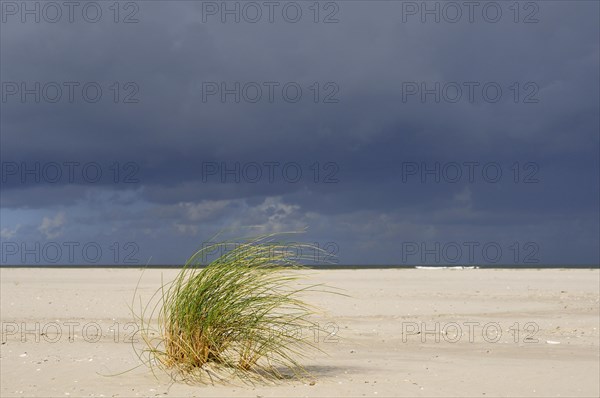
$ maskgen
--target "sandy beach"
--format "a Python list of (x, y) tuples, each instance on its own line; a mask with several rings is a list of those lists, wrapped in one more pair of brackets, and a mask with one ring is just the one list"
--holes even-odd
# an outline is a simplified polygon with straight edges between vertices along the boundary
[[(407, 270), (324, 270), (311, 273), (310, 279), (344, 289), (351, 297), (329, 295), (308, 297), (328, 312), (314, 320), (329, 333), (301, 330), (328, 354), (316, 354), (304, 363), (314, 376), (310, 381), (285, 381), (272, 385), (191, 385), (171, 382), (166, 374), (155, 375), (145, 366), (135, 368), (139, 363), (130, 341), (135, 330), (129, 307), (141, 269), (26, 269), (2, 268), (1, 272), (1, 303), (2, 343), (0, 351), (2, 397), (41, 396), (47, 397), (216, 396), (264, 397), (275, 396), (345, 396), (368, 397), (406, 396), (559, 396), (596, 397), (600, 395), (599, 270)], [(172, 279), (177, 270), (145, 270), (139, 290), (142, 297), (149, 297), (162, 282)]]

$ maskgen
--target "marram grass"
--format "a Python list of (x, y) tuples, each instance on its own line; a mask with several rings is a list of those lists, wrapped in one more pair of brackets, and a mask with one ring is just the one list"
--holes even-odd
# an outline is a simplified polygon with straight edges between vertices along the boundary
[[(303, 293), (310, 291), (333, 292), (322, 285), (301, 284), (304, 273), (297, 272), (302, 268), (297, 249), (320, 250), (310, 245), (295, 245), (293, 251), (288, 244), (277, 242), (277, 235), (262, 235), (231, 246), (231, 242), (219, 243), (205, 247), (190, 258), (173, 282), (165, 285), (152, 297), (158, 301), (153, 305), (148, 304), (142, 308), (140, 315), (135, 315), (144, 348), (137, 351), (141, 359), (153, 369), (158, 368), (187, 381), (214, 382), (214, 378), (223, 380), (233, 375), (246, 380), (261, 379), (301, 378), (310, 375), (300, 362), (311, 352), (322, 350), (308, 336), (307, 330), (319, 326), (309, 319), (319, 310), (302, 300)], [(203, 268), (198, 267), (203, 257), (225, 247), (229, 250)], [(153, 326), (152, 319), (157, 312), (157, 325)]]

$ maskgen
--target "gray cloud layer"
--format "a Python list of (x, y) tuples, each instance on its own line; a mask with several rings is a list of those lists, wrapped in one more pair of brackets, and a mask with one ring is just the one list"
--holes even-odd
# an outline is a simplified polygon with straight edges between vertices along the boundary
[[(489, 23), (476, 11), (473, 24), (463, 18), (459, 23), (420, 21), (419, 16), (407, 15), (403, 23), (403, 2), (337, 2), (339, 23), (314, 23), (310, 2), (298, 2), (304, 17), (296, 24), (276, 17), (274, 23), (221, 23), (216, 15), (203, 17), (204, 2), (138, 2), (137, 24), (114, 23), (107, 3), (99, 3), (104, 12), (101, 22), (21, 23), (17, 16), (8, 15), (0, 33), (3, 95), (19, 83), (78, 82), (73, 103), (63, 98), (56, 103), (11, 94), (2, 102), (0, 152), (4, 167), (67, 162), (98, 163), (104, 178), (92, 184), (77, 174), (73, 182), (38, 183), (10, 174), (2, 182), (2, 240), (18, 242), (56, 241), (137, 242), (143, 263), (151, 255), (154, 263), (181, 262), (201, 242), (223, 227), (257, 225), (264, 231), (310, 227), (306, 240), (336, 243), (343, 263), (403, 263), (402, 251), (408, 243), (497, 242), (505, 251), (500, 263), (522, 263), (508, 247), (535, 242), (541, 263), (598, 263), (599, 217), (599, 49), (598, 4), (594, 2), (537, 2), (536, 23), (521, 23), (535, 9), (522, 7), (517, 24), (508, 3), (498, 2), (503, 14), (498, 23)], [(234, 103), (231, 93), (223, 103), (217, 94), (203, 99), (204, 90), (222, 82), (248, 84), (247, 97), (256, 86), (263, 88), (261, 101)], [(250, 163), (261, 165), (262, 179), (252, 184), (252, 165), (236, 184), (231, 175), (207, 174), (207, 167), (234, 167), (237, 161), (242, 169)], [(456, 183), (426, 175), (423, 183), (419, 171), (437, 164), (450, 174), (457, 163), (464, 176)], [(446, 88), (437, 104), (433, 94), (402, 96), (424, 81), (430, 89), (437, 83)], [(102, 86), (102, 98), (94, 104), (82, 100), (80, 88), (88, 81)], [(297, 103), (285, 102), (281, 89), (289, 81), (302, 88), (302, 96)], [(485, 99), (481, 90), (486, 83), (503, 90), (497, 103)], [(267, 162), (278, 162), (273, 182), (267, 181)], [(412, 263), (435, 262), (434, 255), (422, 261), (420, 254), (411, 257)], [(268, 101), (267, 82), (275, 82), (273, 102)], [(499, 166), (503, 176), (495, 183), (488, 179)], [(466, 162), (476, 169), (473, 180), (468, 182)], [(462, 88), (462, 99), (451, 103), (456, 87)], [(113, 162), (119, 162), (120, 173), (115, 184)], [(467, 84), (475, 88), (473, 101), (468, 100)], [(115, 82), (119, 82), (119, 102), (114, 103)], [(129, 93), (139, 103), (122, 103)], [(321, 9), (320, 20), (335, 8)], [(137, 182), (123, 182), (128, 172)], [(303, 176), (293, 183), (296, 167)], [(327, 95), (339, 102), (323, 103)], [(284, 164), (295, 166), (282, 173)]]

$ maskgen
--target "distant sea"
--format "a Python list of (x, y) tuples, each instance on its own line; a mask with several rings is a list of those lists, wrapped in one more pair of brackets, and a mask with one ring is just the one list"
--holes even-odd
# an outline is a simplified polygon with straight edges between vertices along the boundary
[[(600, 264), (499, 264), (463, 265), (435, 264), (425, 265), (421, 264), (413, 265), (406, 264), (398, 265), (356, 264), (308, 264), (304, 266), (311, 269), (335, 270), (338, 269), (419, 269), (427, 270), (446, 269), (596, 269), (600, 268)], [(95, 265), (87, 264), (83, 265), (35, 264), (26, 265), (20, 264), (14, 265), (0, 264), (0, 268), (111, 268), (115, 269), (124, 268), (174, 269), (183, 267), (180, 265), (170, 265), (166, 264), (158, 265), (132, 264), (113, 264)]]

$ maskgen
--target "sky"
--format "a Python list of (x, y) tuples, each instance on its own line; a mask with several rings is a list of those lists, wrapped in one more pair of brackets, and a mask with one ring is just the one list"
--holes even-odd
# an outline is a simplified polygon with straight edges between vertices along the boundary
[(599, 3), (594, 1), (452, 2), (350, 1), (245, 2), (159, 1), (51, 3), (3, 1), (0, 31), (0, 129), (1, 184), (0, 195), (0, 265), (59, 265), (180, 264), (221, 230), (236, 236), (292, 231), (306, 231), (285, 237), (291, 242), (311, 242), (325, 252), (303, 253), (311, 264), (333, 263), (344, 264), (534, 266), (548, 264), (598, 265), (600, 261)]

